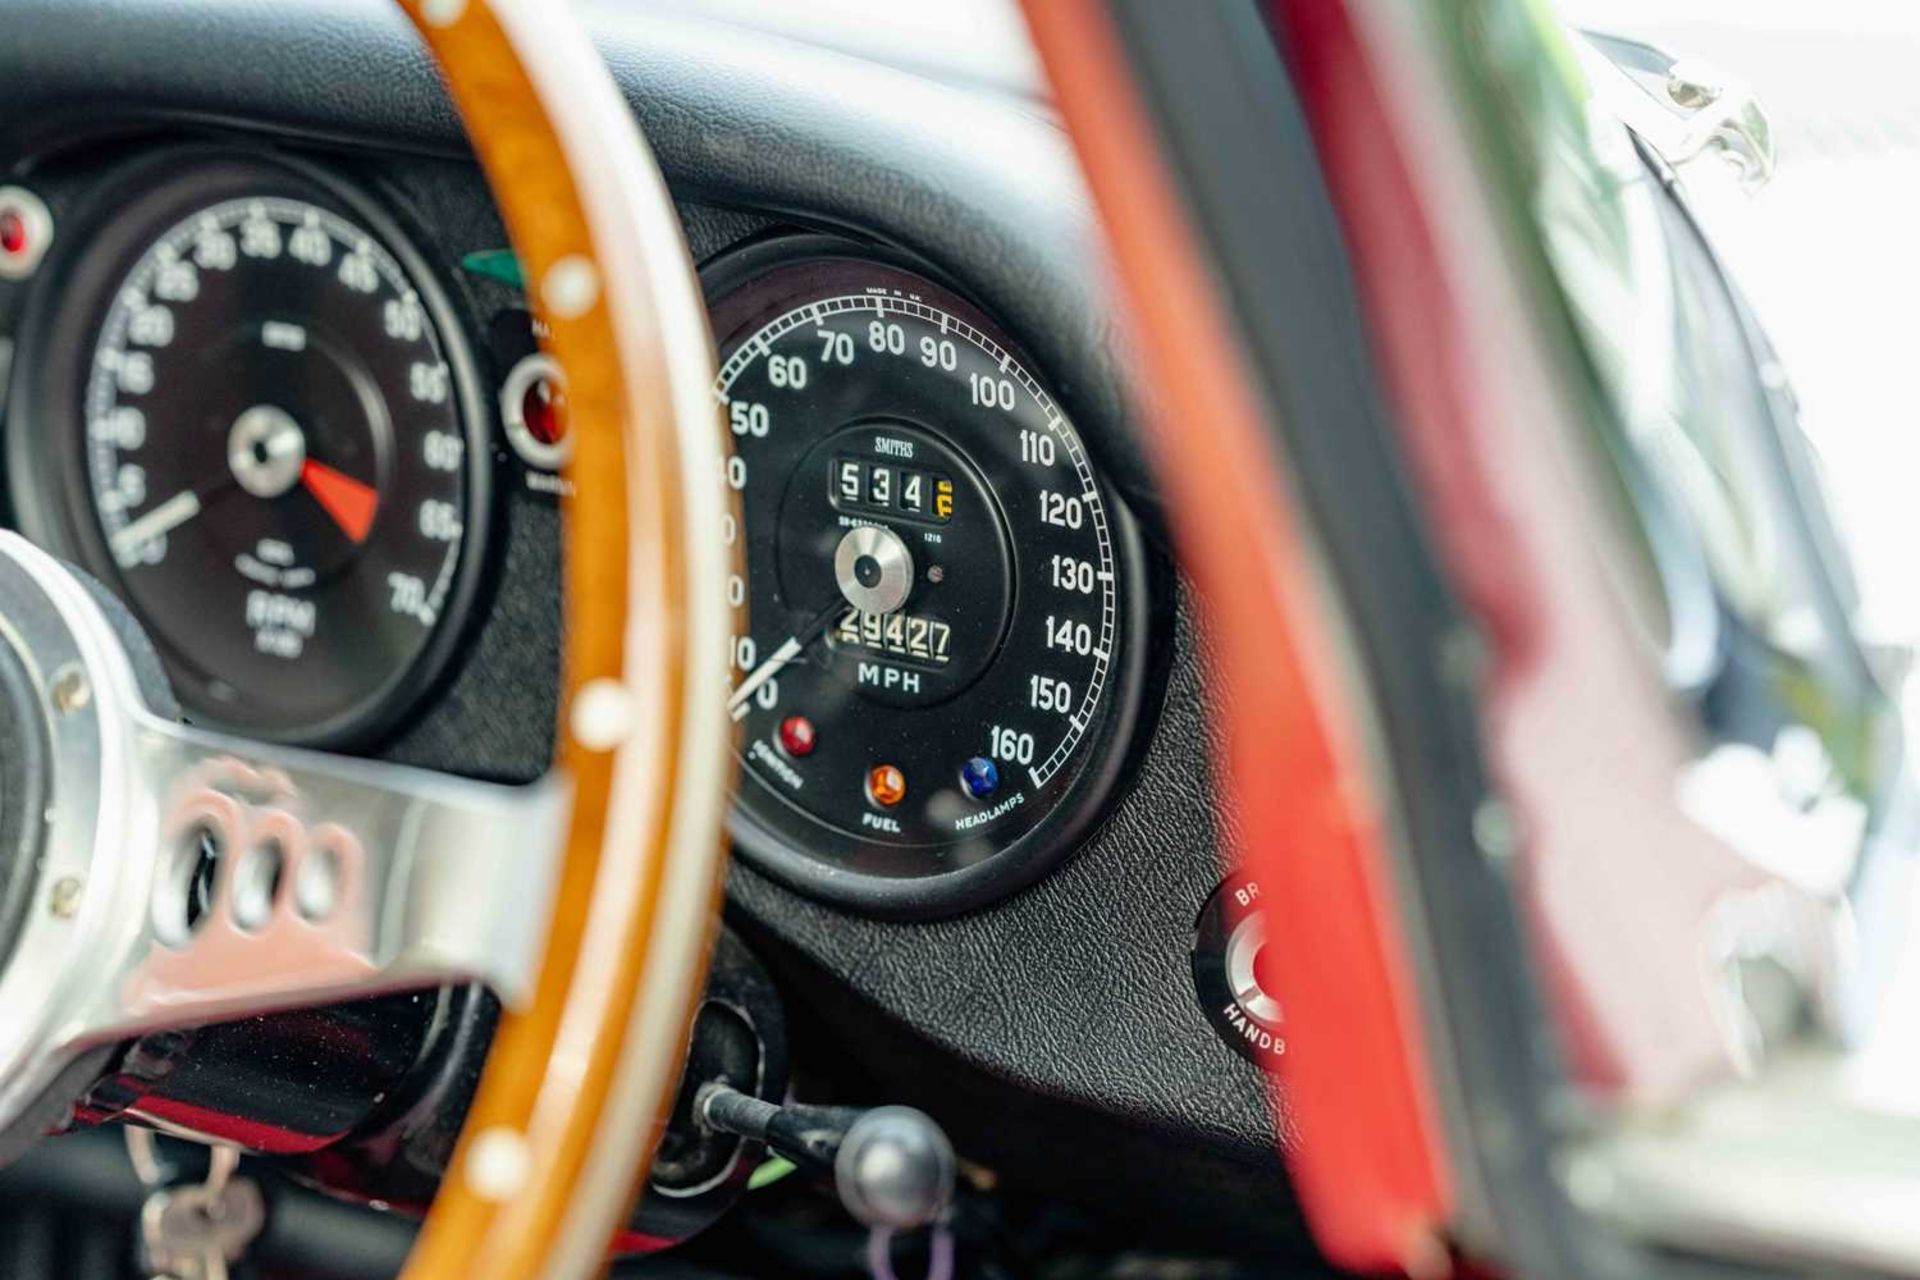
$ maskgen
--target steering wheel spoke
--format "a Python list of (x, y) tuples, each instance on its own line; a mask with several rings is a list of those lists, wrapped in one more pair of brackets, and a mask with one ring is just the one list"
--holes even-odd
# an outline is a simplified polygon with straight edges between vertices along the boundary
[(75, 1052), (157, 1029), (215, 1022), (440, 983), (479, 981), (515, 1008), (531, 994), (559, 870), (570, 789), (558, 773), (525, 787), (493, 785), (432, 772), (236, 738), (176, 723), (153, 712), (154, 676), (143, 677), (128, 622), (66, 567), (15, 534), (0, 532), (0, 596), (8, 605), (0, 635), (0, 720), (14, 749), (0, 756), (0, 788), (16, 815), (44, 813), (42, 829), (25, 831), (12, 871), (30, 870), (45, 889), (34, 908), (0, 920), (0, 952), (15, 962), (0, 972), (0, 1001), (14, 993), (0, 1039), (0, 1115), (15, 1083), (24, 1093)]
[(120, 1039), (138, 1031), (226, 1019), (434, 984), (469, 980), (484, 983), (512, 1007), (525, 999), (533, 982), (558, 865), (568, 789), (555, 775), (525, 788), (485, 784), (436, 773), (230, 738), (136, 713), (133, 729), (137, 780), (130, 801), (140, 829), (154, 832), (146, 910), (128, 915), (116, 981), (100, 984), (73, 1034), (86, 1042)]

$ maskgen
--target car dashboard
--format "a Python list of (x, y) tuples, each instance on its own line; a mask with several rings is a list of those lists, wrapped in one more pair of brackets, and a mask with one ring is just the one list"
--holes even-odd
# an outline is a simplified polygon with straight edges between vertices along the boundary
[[(1206, 613), (1176, 571), (1147, 467), (1087, 192), (1049, 105), (1022, 88), (746, 23), (634, 6), (595, 7), (595, 35), (672, 185), (713, 321), (739, 523), (713, 533), (737, 549), (732, 707), (741, 742), (726, 921), (778, 988), (798, 1077), (833, 1095), (913, 1103), (941, 1120), (968, 1161), (1106, 1214), (1147, 1214), (1178, 1237), (1231, 1232), (1256, 1248), (1303, 1248), (1275, 1149), (1274, 1061), (1286, 1050), (1281, 1012), (1257, 990), (1256, 886), (1228, 878), (1233, 815), (1211, 773)], [(14, 0), (0, 71), (0, 378), (7, 523), (100, 579), (149, 629), (188, 720), (502, 783), (532, 781), (551, 765), (561, 630), (561, 523), (566, 504), (565, 373), (544, 356), (505, 232), (429, 61), (389, 5), (333, 0), (203, 6), (140, 0)], [(378, 1161), (351, 1141), (307, 1156), (309, 1180), (359, 1199), (398, 1199)], [(449, 1025), (491, 1016), (475, 996), (450, 1006)], [(452, 1033), (415, 1048), (456, 1056)]]

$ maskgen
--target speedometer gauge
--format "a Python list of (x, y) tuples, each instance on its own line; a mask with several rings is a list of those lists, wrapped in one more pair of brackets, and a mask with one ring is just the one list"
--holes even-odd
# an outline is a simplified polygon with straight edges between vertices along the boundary
[(16, 483), (24, 514), (124, 595), (146, 627), (190, 713), (260, 735), (327, 743), (360, 736), (393, 717), (429, 678), (471, 584), (486, 478), (469, 362), (456, 324), (424, 265), (371, 203), (320, 175), (263, 161), (214, 159), (148, 184), (80, 245), (58, 292), (31, 413), (44, 454), (29, 471), (51, 476), (58, 505)]
[(961, 909), (1022, 884), (1082, 835), (1112, 775), (1140, 689), (1142, 592), (1134, 525), (1102, 485), (1081, 436), (1008, 338), (972, 305), (916, 273), (818, 241), (759, 247), (724, 265), (714, 285), (736, 284), (713, 304), (723, 363), (717, 386), (735, 446), (725, 481), (740, 493), (741, 525), (728, 531), (739, 552), (731, 709), (742, 727), (743, 790), (736, 833), (745, 854), (798, 887), (875, 910), (912, 914)]

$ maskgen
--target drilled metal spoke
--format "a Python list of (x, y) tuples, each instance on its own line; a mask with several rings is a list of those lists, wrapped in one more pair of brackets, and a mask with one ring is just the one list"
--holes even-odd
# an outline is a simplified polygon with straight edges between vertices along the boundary
[(503, 787), (407, 768), (217, 736), (138, 713), (133, 758), (141, 778), (129, 824), (155, 833), (145, 911), (130, 920), (114, 983), (102, 983), (69, 1035), (85, 1042), (114, 1039), (157, 1027), (218, 1020), (444, 982), (479, 980), (512, 1005), (529, 990), (548, 914), (565, 806), (565, 787), (551, 778), (530, 787)]

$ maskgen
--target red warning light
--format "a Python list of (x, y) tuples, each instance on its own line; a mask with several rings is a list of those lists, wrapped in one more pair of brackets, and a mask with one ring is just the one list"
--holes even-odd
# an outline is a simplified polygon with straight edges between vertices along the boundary
[(47, 207), (28, 190), (15, 186), (0, 186), (0, 280), (24, 280), (34, 273), (53, 239), (53, 223)]
[(789, 716), (780, 723), (778, 734), (780, 747), (786, 755), (797, 758), (809, 755), (815, 748), (817, 742), (815, 727), (809, 719), (802, 715)]
[(552, 379), (543, 376), (535, 379), (524, 391), (522, 399), (522, 416), (528, 431), (539, 443), (550, 446), (559, 443), (566, 433), (564, 393)]

